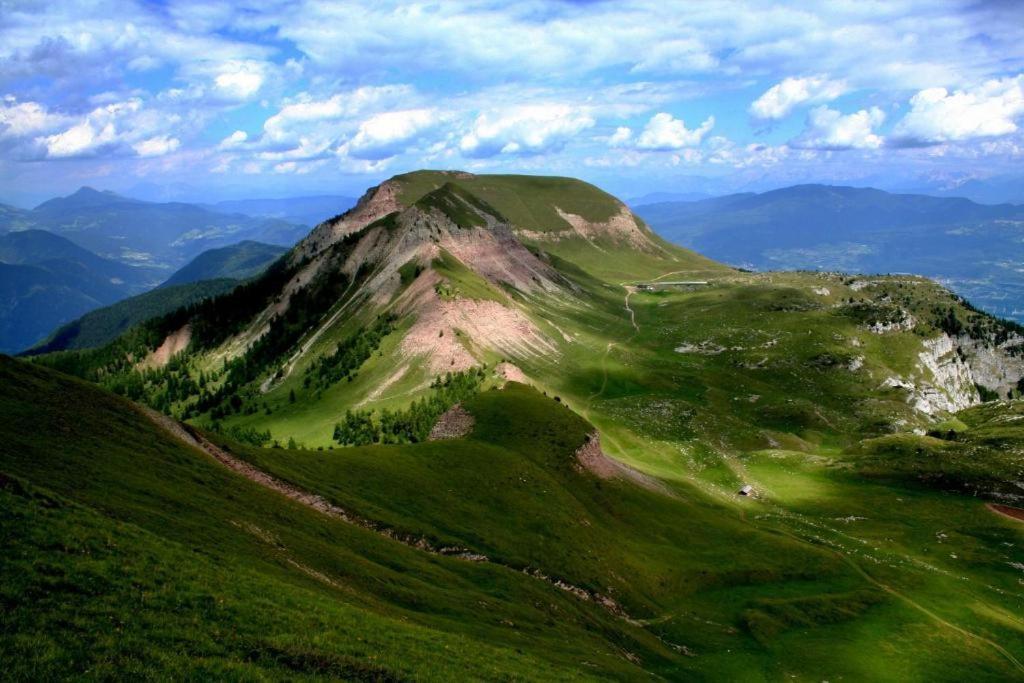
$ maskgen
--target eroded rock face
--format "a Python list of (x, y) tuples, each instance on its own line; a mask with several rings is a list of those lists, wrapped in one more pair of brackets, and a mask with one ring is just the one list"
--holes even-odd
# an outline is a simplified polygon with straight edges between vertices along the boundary
[(1013, 334), (1002, 344), (987, 344), (982, 341), (963, 335), (957, 338), (957, 343), (970, 364), (975, 382), (986, 389), (996, 392), (1001, 397), (1005, 397), (1009, 391), (1017, 386), (1017, 382), (1024, 376), (1024, 354), (1022, 350), (1024, 339), (1017, 334)]
[(328, 220), (318, 226), (296, 246), (293, 258), (297, 260), (311, 257), (347, 235), (358, 231), (377, 220), (403, 208), (398, 199), (399, 186), (395, 181), (389, 180), (367, 191), (354, 207), (337, 219)]
[(933, 385), (945, 399), (940, 396), (926, 396), (933, 405), (940, 405), (942, 410), (953, 412), (975, 405), (980, 402), (980, 396), (976, 388), (971, 366), (964, 362), (958, 352), (957, 344), (946, 333), (936, 339), (926, 340), (923, 344), (925, 350), (918, 354), (921, 364), (932, 375)]
[(919, 354), (918, 372), (914, 378), (890, 377), (883, 382), (883, 387), (901, 388), (908, 393), (908, 402), (918, 411), (931, 416), (959, 411), (982, 402), (978, 386), (1005, 396), (1024, 375), (1024, 355), (1019, 355), (1019, 348), (1024, 339), (1016, 335), (999, 345), (962, 335), (954, 339), (946, 333), (939, 337), (923, 341), (923, 350)]

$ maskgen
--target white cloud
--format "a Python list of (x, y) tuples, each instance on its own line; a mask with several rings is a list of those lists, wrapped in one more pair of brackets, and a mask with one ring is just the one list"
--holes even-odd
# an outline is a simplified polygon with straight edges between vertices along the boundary
[(894, 127), (892, 135), (894, 144), (907, 146), (935, 144), (1006, 135), (1015, 132), (1018, 128), (1016, 121), (1024, 115), (1024, 74), (1013, 78), (991, 80), (972, 90), (959, 90), (951, 93), (942, 87), (922, 90), (910, 99), (911, 110)]
[(354, 158), (376, 160), (392, 157), (406, 149), (411, 141), (425, 131), (434, 127), (440, 121), (437, 113), (429, 108), (387, 112), (376, 115), (361, 123), (355, 135), (345, 146), (344, 151)]
[(714, 116), (709, 116), (697, 129), (687, 129), (683, 119), (676, 119), (670, 114), (663, 112), (654, 115), (637, 138), (636, 147), (640, 149), (654, 151), (664, 151), (675, 150), (699, 145), (704, 136), (712, 129), (715, 123)]
[(632, 140), (633, 132), (629, 127), (623, 126), (617, 128), (614, 134), (609, 138), (608, 143), (610, 147), (618, 147), (625, 146)]
[(411, 87), (406, 85), (386, 85), (382, 86), (364, 86), (351, 91), (335, 94), (327, 99), (315, 99), (305, 94), (296, 101), (285, 105), (274, 115), (268, 118), (264, 124), (264, 133), (270, 142), (280, 142), (296, 139), (303, 132), (309, 132), (310, 124), (348, 119), (352, 118), (378, 107), (386, 107), (412, 98), (415, 94)]
[(218, 148), (221, 149), (230, 149), (240, 146), (248, 140), (248, 135), (245, 131), (237, 130), (230, 135), (226, 137), (219, 143)]
[(701, 40), (693, 37), (686, 38), (670, 39), (654, 43), (643, 54), (643, 58), (632, 68), (632, 72), (657, 72), (672, 73), (701, 72), (710, 70), (718, 66), (719, 62), (708, 50)]
[(19, 138), (57, 129), (68, 122), (67, 117), (52, 113), (43, 105), (37, 102), (18, 102), (14, 96), (9, 96), (0, 101), (0, 139), (7, 138)]
[(829, 79), (823, 76), (811, 76), (799, 78), (790, 77), (771, 87), (750, 105), (749, 113), (757, 119), (776, 120), (783, 118), (799, 105), (807, 103), (822, 103), (831, 101), (842, 95), (846, 88), (843, 82)]
[(108, 105), (94, 109), (81, 121), (62, 132), (43, 137), (39, 140), (44, 144), (47, 157), (58, 158), (80, 156), (92, 153), (106, 146), (113, 145), (118, 139), (116, 124), (118, 120), (139, 111), (141, 107), (141, 101), (137, 99)]
[(884, 138), (876, 133), (875, 129), (885, 121), (885, 113), (876, 107), (846, 115), (825, 106), (820, 106), (810, 111), (804, 132), (790, 144), (795, 147), (810, 149), (835, 150), (856, 149), (878, 149), (884, 142)]
[(228, 97), (239, 100), (246, 100), (257, 94), (261, 88), (265, 79), (264, 68), (259, 62), (251, 61), (243, 62), (229, 62), (222, 65), (219, 72), (214, 77), (214, 83), (217, 90)]
[(75, 123), (61, 132), (37, 137), (36, 141), (45, 151), (45, 156), (52, 158), (62, 158), (88, 156), (107, 151), (125, 152), (130, 149), (140, 156), (158, 156), (176, 150), (181, 141), (168, 132), (183, 121), (179, 115), (146, 109), (141, 99), (134, 98), (95, 108)]
[(539, 154), (557, 150), (578, 133), (595, 125), (595, 121), (588, 112), (580, 108), (561, 104), (537, 104), (510, 108), (497, 113), (484, 113), (479, 115), (473, 123), (470, 131), (461, 138), (459, 146), (463, 154), (469, 157), (489, 157), (501, 154)]
[(131, 146), (140, 157), (152, 157), (161, 156), (177, 150), (180, 145), (180, 141), (176, 138), (165, 135), (145, 139)]

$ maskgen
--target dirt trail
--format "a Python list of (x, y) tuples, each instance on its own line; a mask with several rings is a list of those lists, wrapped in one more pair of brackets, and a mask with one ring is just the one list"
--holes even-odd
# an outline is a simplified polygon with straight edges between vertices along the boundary
[(1024, 509), (997, 504), (990, 503), (985, 506), (990, 510), (1001, 516), (1020, 522), (1024, 522)]
[(329, 517), (363, 528), (427, 553), (472, 562), (487, 563), (521, 573), (542, 581), (583, 601), (595, 603), (615, 616), (635, 625), (640, 623), (630, 617), (618, 603), (608, 596), (574, 585), (555, 577), (551, 577), (532, 567), (515, 567), (493, 560), (486, 556), (458, 546), (436, 546), (424, 537), (401, 532), (337, 506), (321, 496), (307, 491), (271, 475), (214, 444), (193, 429), (165, 415), (139, 405), (139, 410), (156, 425), (178, 440), (201, 451), (229, 469), (249, 480)]
[(626, 286), (627, 292), (624, 301), (624, 306), (630, 316), (630, 321), (635, 331), (638, 333), (640, 329), (637, 323), (634, 310), (630, 307), (629, 302), (630, 297), (635, 293), (635, 290), (631, 287)]
[[(939, 624), (964, 636), (988, 645), (1003, 656), (1019, 671), (1024, 675), (1024, 665), (1016, 657), (1003, 647), (994, 641), (974, 633), (950, 622), (896, 589), (874, 578), (866, 571), (852, 558), (842, 551), (819, 544), (818, 547), (837, 556), (850, 566), (854, 571), (868, 582), (932, 619)], [(804, 538), (797, 534), (784, 529), (778, 529), (781, 533), (801, 542), (808, 542)]]

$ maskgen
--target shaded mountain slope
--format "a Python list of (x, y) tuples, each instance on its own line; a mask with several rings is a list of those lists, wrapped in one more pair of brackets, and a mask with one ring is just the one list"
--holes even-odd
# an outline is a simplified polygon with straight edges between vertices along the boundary
[(257, 275), (285, 252), (285, 248), (253, 242), (243, 242), (202, 253), (157, 288), (88, 313), (52, 331), (50, 335), (31, 349), (30, 353), (37, 354), (63, 350), (91, 348), (108, 344), (132, 327), (151, 319), (230, 291), (243, 280)]
[(229, 292), (239, 284), (238, 280), (222, 278), (178, 285), (164, 286), (92, 311), (54, 330), (49, 336), (25, 352), (33, 354), (100, 347), (110, 343), (134, 326), (180, 308), (194, 305), (204, 300)]
[(12, 352), (21, 350), (37, 342), (56, 327), (90, 310), (144, 290), (154, 284), (157, 274), (153, 269), (136, 268), (98, 256), (57, 235), (40, 230), (26, 230), (0, 236), (0, 351)]
[(185, 284), (204, 280), (227, 279), (243, 280), (259, 274), (271, 263), (287, 251), (284, 247), (247, 240), (221, 248), (205, 251), (180, 269), (164, 282), (161, 287)]

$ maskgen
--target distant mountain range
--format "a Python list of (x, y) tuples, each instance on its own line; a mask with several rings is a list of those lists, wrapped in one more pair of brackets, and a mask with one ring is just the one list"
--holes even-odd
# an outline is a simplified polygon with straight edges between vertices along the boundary
[(60, 324), (76, 317), (87, 311), (144, 291), (155, 285), (161, 279), (160, 270), (146, 267), (135, 267), (98, 256), (62, 237), (42, 230), (24, 230), (0, 236), (0, 352), (16, 351), (40, 339)]
[[(0, 236), (0, 352), (11, 353), (26, 349), (51, 334), (58, 326), (69, 324), (76, 328), (73, 334), (67, 328), (55, 335), (60, 341), (49, 340), (47, 349), (53, 350), (105, 343), (136, 323), (186, 304), (233, 288), (239, 281), (257, 274), (287, 250), (282, 247), (248, 241), (201, 254), (156, 289), (147, 292), (160, 282), (163, 271), (155, 268), (131, 266), (98, 256), (62, 237), (42, 230), (24, 230)], [(75, 319), (91, 311), (84, 323)]]
[(639, 206), (636, 212), (665, 238), (731, 264), (758, 269), (809, 269), (875, 273), (884, 272), (914, 273), (938, 279), (986, 311), (1024, 321), (1024, 244), (1020, 239), (1024, 223), (1024, 205), (984, 205), (962, 198), (888, 193), (877, 189), (814, 185), (801, 185), (763, 193), (742, 193), (693, 202), (669, 202)]
[(625, 202), (631, 207), (637, 207), (651, 204), (669, 202), (692, 202), (712, 198), (714, 195), (704, 192), (653, 192), (629, 199)]
[(224, 213), (238, 213), (256, 217), (275, 218), (289, 222), (312, 227), (331, 217), (342, 213), (352, 207), (356, 202), (355, 198), (344, 196), (324, 195), (298, 197), (227, 200), (203, 206), (212, 210)]
[(128, 198), (114, 193), (83, 187), (72, 195), (49, 200), (29, 211), (7, 206), (0, 207), (0, 234), (27, 229), (42, 229), (61, 236), (101, 256), (128, 264), (161, 268), (168, 274), (201, 252), (246, 240), (252, 240), (289, 247), (308, 232), (308, 226), (274, 217), (254, 217), (181, 202), (157, 203)]

